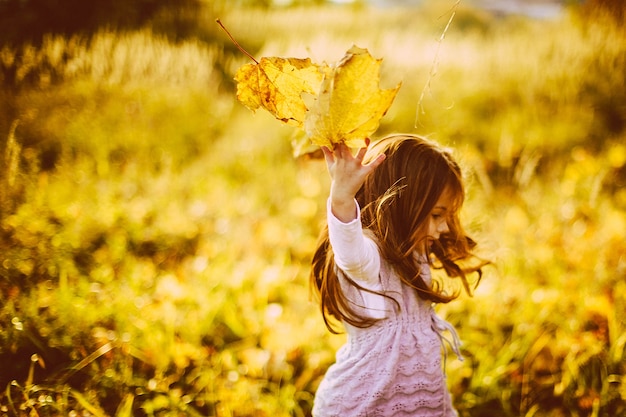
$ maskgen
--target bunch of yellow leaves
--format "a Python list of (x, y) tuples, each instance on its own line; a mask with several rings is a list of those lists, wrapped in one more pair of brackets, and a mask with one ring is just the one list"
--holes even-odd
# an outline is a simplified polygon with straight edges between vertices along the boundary
[(314, 145), (331, 147), (335, 144), (342, 142), (353, 148), (363, 146), (364, 140), (378, 130), (380, 119), (387, 113), (400, 87), (400, 83), (393, 89), (383, 90), (379, 88), (381, 59), (374, 59), (366, 49), (353, 46), (340, 61), (333, 65), (319, 65), (312, 63), (310, 59), (264, 57), (258, 62), (242, 66), (237, 72), (235, 78), (237, 82), (237, 98), (247, 107), (254, 111), (260, 107), (264, 108), (281, 121), (287, 124), (304, 130), (308, 139)]

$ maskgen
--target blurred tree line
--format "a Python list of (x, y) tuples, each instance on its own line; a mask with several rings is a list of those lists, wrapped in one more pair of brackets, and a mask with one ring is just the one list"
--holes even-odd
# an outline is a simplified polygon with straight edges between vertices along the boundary
[(184, 28), (200, 5), (201, 0), (43, 0), (0, 0), (0, 43), (16, 45), (25, 42), (38, 43), (46, 33), (61, 34), (91, 33), (102, 27), (122, 30), (140, 27), (158, 18), (171, 22), (169, 29), (175, 36), (178, 28)]
[(623, 0), (587, 0), (584, 4), (584, 8), (592, 13), (605, 13), (611, 16), (619, 23), (626, 23), (626, 2)]
[[(26, 42), (39, 43), (44, 35), (49, 33), (70, 35), (78, 33), (89, 34), (103, 27), (119, 30), (135, 29), (150, 23), (158, 30), (174, 38), (193, 36), (197, 27), (196, 20), (202, 7), (217, 8), (231, 6), (250, 6), (271, 7), (275, 2), (266, 0), (117, 0), (0, 0), (0, 44), (16, 45)], [(297, 0), (288, 3), (296, 4), (313, 3), (324, 3), (324, 0)]]
[[(248, 6), (262, 7), (308, 5), (330, 3), (330, 0), (88, 0), (0, 0), (0, 43), (13, 45), (28, 42), (38, 43), (46, 33), (60, 34), (91, 33), (103, 27), (119, 30), (131, 29), (144, 26), (149, 23), (157, 30), (175, 38), (197, 35), (198, 24), (197, 19), (202, 8), (222, 9), (227, 7)], [(608, 13), (619, 22), (624, 22), (626, 15), (626, 3), (622, 0), (585, 0), (580, 3), (585, 14)], [(355, 0), (354, 4), (365, 4), (368, 0)]]

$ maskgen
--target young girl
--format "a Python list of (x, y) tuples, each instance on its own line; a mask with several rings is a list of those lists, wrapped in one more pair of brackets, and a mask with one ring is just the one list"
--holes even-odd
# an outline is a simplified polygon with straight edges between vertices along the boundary
[[(331, 323), (331, 317), (341, 322), (348, 334), (347, 343), (337, 352), (336, 363), (329, 368), (316, 393), (313, 412), (314, 417), (457, 416), (447, 389), (441, 357), (442, 346), (446, 340), (461, 360), (458, 337), (453, 327), (435, 314), (432, 303), (451, 302), (459, 293), (446, 294), (442, 283), (431, 278), (430, 267), (443, 268), (449, 277), (459, 277), (469, 292), (465, 274), (481, 268), (463, 268), (457, 262), (470, 258), (474, 242), (463, 233), (458, 216), (464, 197), (461, 170), (448, 152), (432, 142), (413, 135), (393, 135), (380, 140), (368, 150), (366, 145), (354, 156), (344, 144), (323, 151), (332, 181), (327, 210), (327, 224), (313, 259), (312, 282), (319, 293), (324, 321), (331, 332), (337, 332)], [(452, 342), (444, 336), (443, 331), (450, 331)]]

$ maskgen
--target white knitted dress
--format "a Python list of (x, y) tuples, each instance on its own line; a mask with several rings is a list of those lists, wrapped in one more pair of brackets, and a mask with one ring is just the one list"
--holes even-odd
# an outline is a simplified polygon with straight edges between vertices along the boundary
[[(431, 303), (418, 297), (416, 291), (405, 285), (380, 257), (375, 243), (363, 234), (359, 218), (349, 223), (340, 223), (329, 211), (328, 217), (330, 237), (344, 293), (360, 310), (378, 318), (385, 317), (370, 328), (358, 328), (345, 324), (348, 341), (336, 354), (336, 363), (329, 368), (316, 393), (313, 412), (313, 417), (392, 417), (396, 416), (433, 417), (452, 417), (457, 415), (451, 404), (450, 396), (446, 384), (442, 362), (443, 330), (449, 330), (453, 339), (452, 346), (458, 356), (458, 337), (451, 325), (436, 316)], [(364, 287), (383, 292), (396, 300), (400, 308), (392, 301), (383, 297), (360, 291), (347, 283), (344, 273)], [(426, 280), (430, 281), (430, 270), (428, 264), (424, 263), (422, 275)]]

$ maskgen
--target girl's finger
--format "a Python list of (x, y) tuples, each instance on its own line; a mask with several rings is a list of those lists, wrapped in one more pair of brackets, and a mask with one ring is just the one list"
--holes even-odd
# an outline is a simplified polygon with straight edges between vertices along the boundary
[(361, 149), (360, 147), (355, 157), (358, 161), (362, 161), (363, 160), (368, 148), (366, 147), (362, 147)]
[(373, 160), (366, 165), (366, 166), (372, 170), (376, 168), (385, 160), (386, 156), (384, 153), (382, 153), (379, 155)]
[(365, 145), (365, 146), (360, 148), (356, 156), (356, 158), (362, 161), (368, 149), (371, 142), (370, 137), (369, 139), (368, 137), (364, 139)]
[(334, 161), (334, 155), (333, 151), (326, 146), (322, 146), (321, 149), (323, 153), (325, 159), (328, 164), (333, 163)]
[(349, 150), (345, 144), (346, 143), (340, 142), (335, 145), (335, 152), (337, 152), (340, 157), (345, 157), (345, 152), (348, 151), (349, 153)]

